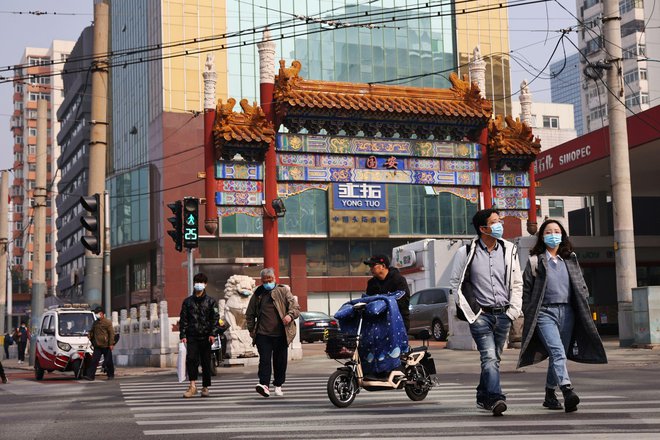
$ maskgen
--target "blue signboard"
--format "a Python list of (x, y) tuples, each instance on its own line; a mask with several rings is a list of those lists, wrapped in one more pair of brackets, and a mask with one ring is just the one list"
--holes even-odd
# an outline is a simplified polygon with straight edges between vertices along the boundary
[(336, 183), (332, 185), (333, 189), (333, 204), (335, 210), (387, 210), (385, 184), (344, 182), (346, 183)]

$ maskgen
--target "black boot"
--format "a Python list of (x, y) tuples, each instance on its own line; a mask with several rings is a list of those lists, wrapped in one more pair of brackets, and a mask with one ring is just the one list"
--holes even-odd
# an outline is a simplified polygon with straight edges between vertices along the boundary
[(562, 405), (559, 401), (556, 395), (554, 388), (549, 388), (545, 387), (545, 399), (542, 406), (552, 410), (559, 410), (564, 409)]
[(578, 396), (574, 391), (572, 386), (570, 384), (568, 385), (560, 386), (564, 399), (565, 412), (573, 412), (577, 410), (577, 405), (579, 404), (580, 400)]

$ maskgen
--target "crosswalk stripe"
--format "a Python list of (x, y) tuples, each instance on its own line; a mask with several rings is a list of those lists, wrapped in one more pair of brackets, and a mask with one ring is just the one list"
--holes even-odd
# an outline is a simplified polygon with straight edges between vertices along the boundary
[[(254, 391), (255, 379), (245, 377), (214, 379), (210, 398), (181, 398), (188, 384), (176, 381), (150, 382), (125, 382), (120, 384), (124, 403), (145, 435), (160, 437), (201, 434), (227, 434), (234, 438), (283, 438), (291, 435), (273, 435), (279, 432), (302, 433), (309, 438), (343, 438), (349, 430), (355, 437), (405, 438), (392, 433), (401, 431), (401, 426), (410, 426), (406, 434), (418, 439), (437, 438), (437, 430), (460, 429), (462, 439), (481, 438), (480, 431), (497, 429), (498, 434), (517, 439), (521, 428), (529, 427), (530, 433), (524, 439), (534, 439), (543, 435), (555, 435), (559, 432), (574, 434), (593, 432), (587, 439), (605, 432), (641, 430), (642, 436), (635, 435), (635, 440), (645, 440), (644, 434), (660, 425), (660, 400), (634, 400), (611, 393), (606, 395), (580, 393), (581, 405), (578, 412), (558, 421), (554, 415), (564, 412), (542, 409), (543, 390), (514, 384), (503, 384), (509, 407), (505, 418), (495, 418), (488, 412), (475, 406), (475, 384), (445, 382), (433, 388), (425, 400), (412, 403), (402, 390), (387, 393), (361, 391), (350, 409), (335, 408), (326, 393), (327, 376), (289, 377), (284, 387), (285, 396), (265, 399)], [(378, 423), (373, 418), (374, 410), (378, 412)], [(528, 420), (520, 418), (534, 414)]]
[[(557, 420), (514, 420), (510, 418), (495, 418), (485, 414), (482, 420), (455, 420), (444, 422), (415, 423), (415, 429), (441, 429), (456, 428), (459, 424), (461, 428), (492, 428), (499, 432), (507, 428), (534, 427), (538, 428), (544, 426), (557, 427)], [(219, 426), (207, 428), (185, 428), (162, 430), (144, 430), (145, 435), (157, 435), (161, 436), (172, 435), (241, 432), (249, 431), (255, 433), (266, 433), (276, 429), (283, 429), (281, 419), (272, 425), (261, 424), (257, 425), (253, 421), (244, 425), (231, 425), (219, 420)], [(297, 420), (293, 419), (287, 424), (285, 429), (289, 432), (322, 432), (326, 433), (333, 430), (345, 431), (351, 428), (344, 423), (338, 427), (322, 424), (297, 424)], [(610, 419), (606, 422), (608, 426), (624, 426), (645, 424), (650, 425), (660, 425), (660, 417), (640, 418), (626, 420)], [(401, 422), (391, 423), (364, 423), (364, 417), (358, 426), (361, 431), (401, 430)], [(561, 422), (563, 426), (573, 426), (602, 428), (602, 419), (566, 419)], [(190, 422), (196, 424), (196, 420)]]

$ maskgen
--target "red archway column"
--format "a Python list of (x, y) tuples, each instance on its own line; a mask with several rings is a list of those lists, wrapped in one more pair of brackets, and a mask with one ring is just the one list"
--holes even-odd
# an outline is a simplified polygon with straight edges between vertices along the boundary
[[(276, 153), (275, 144), (276, 140), (276, 136), (274, 136), (266, 151), (265, 158), (264, 172), (265, 176), (265, 203), (263, 217), (263, 235), (264, 257), (264, 266), (274, 268), (276, 278), (279, 278), (279, 250), (278, 227), (277, 218), (272, 207), (272, 201), (277, 198)], [(272, 100), (274, 88), (274, 83), (260, 83), (261, 105), (268, 121), (272, 122), (275, 128), (274, 113), (272, 107)]]
[(216, 110), (207, 108), (204, 112), (204, 158), (205, 180), (205, 196), (206, 200), (205, 211), (205, 228), (208, 233), (215, 234), (218, 228), (218, 212), (216, 208), (215, 199), (216, 180), (215, 179), (215, 156), (213, 138), (213, 125), (215, 118)]
[(535, 177), (534, 162), (531, 162), (529, 169), (529, 178), (530, 184), (529, 188), (528, 195), (530, 206), (528, 210), (527, 231), (529, 234), (533, 235), (537, 232), (538, 228), (537, 218), (536, 211), (536, 184)]
[(479, 138), (479, 142), (481, 153), (481, 157), (479, 161), (479, 170), (481, 177), (480, 191), (483, 195), (483, 200), (484, 208), (487, 209), (492, 208), (492, 186), (487, 147), (488, 143), (488, 129), (486, 126), (482, 131)]
[(275, 142), (278, 125), (275, 120), (276, 118), (273, 107), (275, 72), (275, 64), (274, 60), (276, 44), (270, 40), (270, 33), (266, 28), (262, 40), (258, 45), (260, 68), (260, 104), (267, 120), (272, 123), (275, 134), (266, 151), (264, 165), (264, 187), (263, 228), (264, 267), (274, 268), (275, 276), (279, 280), (279, 245), (277, 217), (272, 206), (273, 200), (277, 198), (277, 175)]

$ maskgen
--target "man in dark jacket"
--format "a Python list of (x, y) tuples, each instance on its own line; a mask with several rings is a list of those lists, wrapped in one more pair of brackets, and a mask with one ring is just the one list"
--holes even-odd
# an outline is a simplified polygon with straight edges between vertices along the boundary
[(14, 339), (18, 346), (18, 364), (24, 363), (25, 359), (25, 355), (27, 343), (30, 339), (30, 332), (25, 322), (22, 322), (20, 327), (16, 330), (14, 335)]
[(385, 255), (374, 255), (368, 260), (364, 261), (364, 264), (368, 265), (373, 276), (368, 282), (366, 292), (368, 296), (392, 293), (398, 291), (404, 291), (405, 295), (398, 299), (397, 303), (405, 325), (406, 331), (410, 329), (409, 310), (410, 292), (408, 284), (406, 280), (396, 268), (390, 266), (389, 258)]
[(208, 296), (205, 290), (208, 280), (207, 275), (198, 272), (193, 279), (193, 294), (185, 299), (181, 308), (179, 327), (181, 341), (186, 344), (187, 351), (186, 358), (186, 366), (188, 377), (190, 382), (188, 390), (183, 394), (183, 398), (192, 398), (197, 392), (196, 381), (198, 377), (198, 369), (201, 360), (202, 372), (202, 397), (209, 397), (209, 388), (211, 384), (211, 347), (219, 330), (219, 314), (216, 300)]
[(91, 341), (94, 349), (92, 359), (83, 378), (83, 379), (91, 381), (95, 380), (95, 373), (101, 356), (105, 357), (103, 365), (107, 374), (108, 381), (114, 379), (114, 367), (112, 353), (115, 341), (115, 334), (114, 329), (110, 320), (106, 318), (102, 307), (97, 307), (94, 311), (98, 319), (94, 323), (89, 333), (89, 338)]

